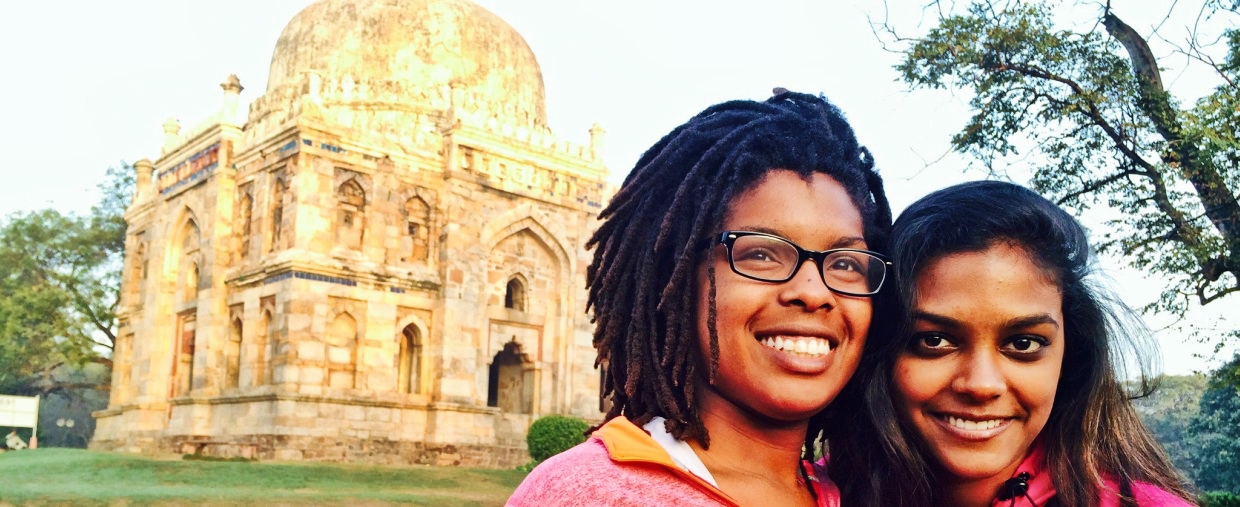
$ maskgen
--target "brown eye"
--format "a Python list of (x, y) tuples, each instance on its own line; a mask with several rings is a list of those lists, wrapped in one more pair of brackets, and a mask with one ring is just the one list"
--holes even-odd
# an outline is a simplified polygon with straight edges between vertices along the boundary
[(1017, 355), (1027, 355), (1031, 356), (1036, 355), (1045, 347), (1049, 345), (1049, 341), (1044, 338), (1036, 336), (1019, 336), (1011, 338), (1002, 348), (1002, 349), (1010, 354)]
[(936, 355), (948, 352), (955, 349), (956, 345), (943, 335), (936, 333), (922, 333), (914, 336), (910, 341), (910, 348), (915, 352), (928, 355)]

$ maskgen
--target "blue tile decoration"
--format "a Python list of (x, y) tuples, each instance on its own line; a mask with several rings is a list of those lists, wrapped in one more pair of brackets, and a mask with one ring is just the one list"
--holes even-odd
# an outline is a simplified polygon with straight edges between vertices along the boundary
[(293, 272), (295, 278), (316, 281), (331, 283), (353, 287), (358, 285), (356, 281), (345, 278), (322, 275), (297, 271)]
[[(294, 270), (290, 270), (266, 278), (261, 281), (265, 285), (292, 279), (296, 279), (329, 283), (351, 287), (359, 287), (359, 281), (348, 278), (331, 276)], [(407, 282), (409, 287), (388, 286), (388, 290), (392, 293), (399, 294), (405, 294), (410, 290), (416, 290), (435, 291), (439, 290), (439, 285), (433, 282), (417, 280)], [(375, 289), (382, 290), (382, 284), (376, 284)]]
[(291, 278), (330, 283), (354, 287), (358, 285), (357, 281), (346, 278), (329, 276), (299, 271), (288, 271), (267, 278), (263, 280), (263, 285), (283, 281)]
[(218, 167), (220, 143), (216, 142), (203, 150), (193, 154), (185, 160), (167, 170), (161, 172), (156, 176), (159, 190), (161, 195), (167, 195), (172, 192), (206, 178)]
[(287, 272), (279, 274), (267, 278), (263, 280), (263, 284), (265, 285), (282, 281), (290, 278), (293, 276), (293, 272)]

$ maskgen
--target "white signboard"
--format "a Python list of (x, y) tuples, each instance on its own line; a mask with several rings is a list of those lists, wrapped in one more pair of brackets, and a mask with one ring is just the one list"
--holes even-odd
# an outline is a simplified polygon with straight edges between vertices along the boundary
[(33, 428), (37, 426), (39, 402), (39, 397), (31, 397), (0, 395), (0, 427), (26, 427)]

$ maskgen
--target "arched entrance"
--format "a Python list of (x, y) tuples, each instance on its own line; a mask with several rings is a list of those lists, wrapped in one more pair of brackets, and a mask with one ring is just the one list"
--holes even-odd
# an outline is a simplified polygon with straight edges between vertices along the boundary
[(520, 345), (515, 340), (506, 343), (502, 351), (495, 355), (490, 366), (488, 384), (488, 406), (501, 408), (502, 412), (528, 414), (532, 412), (533, 391), (534, 387), (532, 363), (521, 351)]

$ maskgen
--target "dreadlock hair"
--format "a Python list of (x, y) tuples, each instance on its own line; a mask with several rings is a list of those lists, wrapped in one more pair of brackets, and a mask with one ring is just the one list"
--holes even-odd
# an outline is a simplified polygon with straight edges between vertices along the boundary
[[(614, 401), (604, 420), (623, 415), (640, 426), (657, 416), (665, 418), (667, 431), (680, 440), (692, 439), (709, 448), (709, 435), (698, 414), (694, 380), (701, 375), (713, 383), (719, 360), (714, 267), (709, 267), (709, 358), (699, 358), (695, 274), (702, 257), (700, 245), (718, 233), (730, 202), (755, 185), (772, 169), (792, 170), (808, 180), (815, 173), (827, 174), (842, 185), (863, 217), (867, 247), (882, 252), (891, 221), (890, 207), (870, 152), (859, 144), (843, 114), (823, 97), (776, 89), (773, 97), (765, 101), (731, 101), (709, 107), (669, 133), (643, 155), (599, 218), (604, 221), (586, 247), (596, 249), (587, 273), (588, 304), (596, 326), (593, 343), (598, 352), (596, 367), (606, 362), (603, 393)], [(822, 421), (815, 415), (806, 441), (812, 443), (821, 431)], [(698, 372), (700, 364), (709, 364), (709, 372)]]
[(1050, 416), (1039, 437), (1046, 449), (1046, 469), (1057, 491), (1055, 504), (1067, 507), (1098, 506), (1104, 475), (1118, 482), (1121, 505), (1135, 505), (1129, 487), (1134, 480), (1148, 483), (1193, 503), (1192, 497), (1156, 440), (1141, 423), (1122, 380), (1128, 377), (1125, 367), (1135, 367), (1140, 382), (1133, 384), (1139, 396), (1150, 393), (1153, 345), (1147, 330), (1132, 312), (1091, 281), (1097, 269), (1086, 232), (1071, 215), (1047, 199), (1019, 185), (996, 181), (976, 181), (953, 186), (928, 194), (904, 210), (891, 230), (891, 257), (895, 266), (888, 318), (875, 320), (857, 373), (833, 404), (847, 421), (827, 436), (831, 452), (829, 475), (841, 486), (842, 504), (864, 506), (931, 507), (943, 501), (942, 473), (917, 433), (898, 412), (891, 396), (896, 360), (909, 344), (918, 275), (934, 261), (955, 253), (984, 251), (998, 243), (1018, 247), (1061, 290), (1065, 349), (1060, 378), (1044, 380), (1058, 384)]

